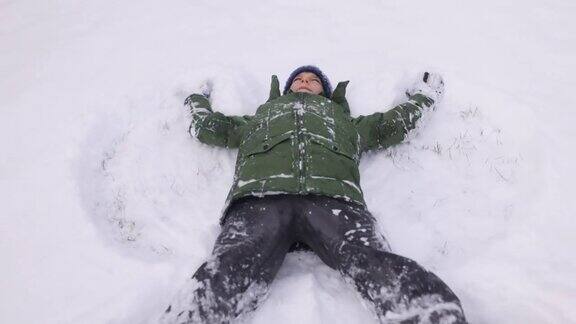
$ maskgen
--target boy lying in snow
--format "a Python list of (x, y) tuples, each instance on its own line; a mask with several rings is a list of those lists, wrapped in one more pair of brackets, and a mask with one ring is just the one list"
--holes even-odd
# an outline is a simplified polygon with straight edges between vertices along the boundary
[(362, 153), (371, 150), (380, 150), (401, 142), (409, 131), (414, 129), (423, 110), (428, 110), (441, 99), (444, 85), (439, 75), (426, 72), (408, 92), (408, 101), (384, 113), (377, 113), (367, 116), (351, 117), (345, 94), (347, 82), (339, 83), (333, 93), (329, 80), (316, 66), (304, 66), (295, 70), (288, 79), (281, 96), (277, 77), (273, 75), (269, 99), (251, 116), (226, 116), (212, 110), (209, 100), (210, 88), (204, 95), (193, 94), (184, 101), (192, 113), (191, 135), (206, 144), (239, 149), (233, 185), (228, 197), (224, 214), (221, 220), (222, 231), (217, 239), (211, 258), (196, 271), (187, 287), (166, 310), (162, 320), (168, 323), (227, 323), (252, 310), (263, 300), (288, 251), (297, 243), (310, 248), (330, 267), (337, 270), (354, 284), (360, 294), (373, 305), (380, 321), (386, 323), (466, 323), (459, 300), (444, 282), (410, 259), (391, 253), (387, 243), (375, 230), (375, 219), (367, 209), (360, 186), (359, 161)]

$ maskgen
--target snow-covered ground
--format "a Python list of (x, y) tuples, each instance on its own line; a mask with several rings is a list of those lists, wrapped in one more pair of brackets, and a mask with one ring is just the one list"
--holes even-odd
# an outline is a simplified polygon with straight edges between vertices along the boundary
[[(354, 115), (386, 110), (400, 100), (404, 89), (421, 70), (430, 68), (443, 74), (447, 85), (446, 98), (409, 142), (387, 151), (366, 155), (361, 163), (362, 183), (370, 209), (379, 221), (379, 226), (396, 252), (414, 259), (442, 277), (461, 298), (470, 323), (576, 323), (576, 226), (575, 171), (576, 73), (576, 4), (572, 1), (426, 1), (368, 0), (363, 2), (319, 0), (265, 1), (150, 1), (25, 0), (0, 2), (0, 323), (154, 323), (176, 291), (209, 254), (218, 230), (217, 220), (232, 179), (235, 152), (204, 146), (186, 134), (189, 118), (181, 102), (206, 78), (215, 82), (213, 105), (226, 114), (250, 114), (267, 98), (270, 74), (278, 74), (282, 83), (296, 66), (313, 63), (321, 67), (334, 82), (351, 79), (348, 95)], [(313, 254), (290, 254), (272, 287), (270, 297), (249, 320), (253, 323), (370, 323), (374, 321), (352, 289)]]

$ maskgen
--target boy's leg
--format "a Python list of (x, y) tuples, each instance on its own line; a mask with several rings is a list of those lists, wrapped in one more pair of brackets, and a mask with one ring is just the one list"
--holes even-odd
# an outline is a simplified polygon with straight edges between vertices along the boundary
[(363, 298), (373, 303), (380, 320), (389, 323), (466, 323), (459, 300), (449, 287), (436, 276), (410, 259), (391, 253), (385, 241), (375, 230), (375, 220), (371, 214), (363, 208), (327, 197), (312, 197), (307, 198), (308, 203), (300, 215), (306, 219), (298, 230), (304, 240), (320, 257), (324, 262), (351, 280)]
[(253, 310), (266, 294), (268, 286), (278, 271), (293, 240), (290, 228), (292, 212), (281, 196), (276, 197), (252, 198), (237, 202), (229, 210), (221, 233), (217, 239), (211, 258), (196, 271), (186, 288), (182, 290), (174, 301), (167, 309), (162, 319), (163, 323), (228, 323), (239, 315)]

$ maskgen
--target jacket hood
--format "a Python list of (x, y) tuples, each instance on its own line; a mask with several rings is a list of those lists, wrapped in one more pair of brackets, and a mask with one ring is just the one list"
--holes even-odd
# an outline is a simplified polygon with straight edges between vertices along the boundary
[[(346, 97), (346, 88), (349, 82), (350, 81), (343, 81), (338, 83), (336, 87), (329, 97), (327, 98), (340, 105), (344, 109), (345, 113), (350, 114), (350, 109)], [(276, 75), (272, 75), (270, 89), (269, 97), (267, 102), (275, 99), (281, 96), (281, 95), (278, 77)], [(284, 95), (288, 93), (285, 89)]]

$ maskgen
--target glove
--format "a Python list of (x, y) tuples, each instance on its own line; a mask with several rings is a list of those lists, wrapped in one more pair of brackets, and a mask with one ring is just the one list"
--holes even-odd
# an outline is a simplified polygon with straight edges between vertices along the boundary
[(200, 93), (195, 93), (187, 97), (184, 102), (185, 106), (189, 107), (190, 111), (193, 116), (199, 114), (205, 114), (211, 112), (211, 109), (209, 100), (213, 87), (211, 80), (205, 80), (198, 88)]
[(213, 84), (211, 80), (205, 80), (200, 86), (199, 88), (201, 93), (207, 98), (210, 99), (210, 96), (213, 90)]
[(436, 103), (442, 100), (444, 89), (444, 82), (442, 77), (437, 73), (424, 72), (422, 76), (412, 87), (412, 88), (407, 90), (406, 93), (409, 97), (416, 94), (421, 94), (431, 99)]

